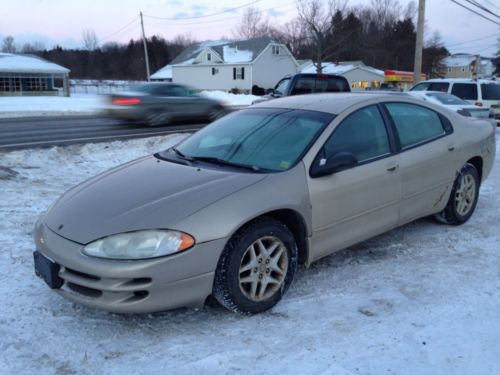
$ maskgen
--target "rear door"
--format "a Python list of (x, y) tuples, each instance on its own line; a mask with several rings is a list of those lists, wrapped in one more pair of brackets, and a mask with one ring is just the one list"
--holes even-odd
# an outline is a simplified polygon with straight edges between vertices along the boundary
[(455, 149), (453, 130), (449, 121), (437, 112), (426, 107), (411, 103), (392, 102), (383, 104), (390, 116), (397, 131), (401, 149), (400, 156), (400, 163), (402, 183), (402, 197), (400, 213), (400, 225), (415, 219), (438, 211), (441, 206), (446, 203), (455, 177), (454, 165)]

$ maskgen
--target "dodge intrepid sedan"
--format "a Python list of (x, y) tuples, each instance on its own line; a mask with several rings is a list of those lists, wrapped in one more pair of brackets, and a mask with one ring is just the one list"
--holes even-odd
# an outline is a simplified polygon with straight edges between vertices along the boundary
[(465, 223), (474, 212), (481, 183), (490, 174), (495, 154), (494, 130), (489, 123), (469, 125), (468, 119), (444, 108), (407, 97), (384, 94), (320, 94), (272, 100), (229, 115), (211, 124), (170, 149), (125, 164), (86, 181), (65, 193), (36, 224), (34, 235), (36, 246), (34, 256), (36, 273), (56, 292), (74, 302), (115, 312), (132, 313), (151, 312), (183, 307), (201, 307), (211, 294), (226, 308), (243, 313), (258, 313), (274, 306), (290, 286), (299, 263), (307, 265), (329, 254), (424, 216), (435, 215), (440, 221), (453, 225)]

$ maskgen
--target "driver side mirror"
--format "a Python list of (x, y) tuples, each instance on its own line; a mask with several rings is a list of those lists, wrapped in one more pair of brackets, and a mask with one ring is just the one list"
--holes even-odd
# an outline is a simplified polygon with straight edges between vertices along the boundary
[(317, 158), (313, 164), (310, 170), (310, 176), (313, 178), (320, 177), (333, 174), (341, 171), (355, 167), (358, 164), (358, 160), (354, 154), (347, 152), (340, 152), (330, 156), (328, 159), (321, 158)]
[(267, 90), (266, 88), (265, 94), (268, 95), (273, 95), (275, 94), (275, 90), (272, 88), (268, 88)]

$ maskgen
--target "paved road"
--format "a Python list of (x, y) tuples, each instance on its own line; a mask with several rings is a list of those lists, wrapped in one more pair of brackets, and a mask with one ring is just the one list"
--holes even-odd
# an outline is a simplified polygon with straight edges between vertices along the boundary
[(115, 139), (123, 139), (144, 137), (174, 133), (196, 131), (207, 124), (198, 124), (185, 123), (153, 128), (139, 124), (124, 124), (108, 117), (74, 116), (70, 117), (47, 117), (12, 119), (0, 119), (0, 149), (10, 149), (62, 145), (77, 143), (107, 141)]

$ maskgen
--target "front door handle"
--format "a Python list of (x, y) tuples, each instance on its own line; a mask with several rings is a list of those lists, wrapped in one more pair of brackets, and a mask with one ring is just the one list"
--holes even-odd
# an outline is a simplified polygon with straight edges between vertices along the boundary
[(394, 165), (387, 168), (388, 173), (389, 172), (393, 172), (397, 170), (398, 166), (399, 165)]
[(451, 144), (447, 145), (448, 152), (449, 151), (454, 151), (455, 147), (455, 146), (454, 144)]

